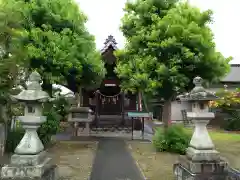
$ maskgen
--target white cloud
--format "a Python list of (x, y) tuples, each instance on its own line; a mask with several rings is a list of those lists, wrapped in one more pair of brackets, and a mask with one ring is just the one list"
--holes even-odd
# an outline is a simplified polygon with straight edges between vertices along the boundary
[[(234, 63), (240, 63), (240, 59), (238, 43), (240, 42), (240, 26), (239, 22), (238, 17), (240, 17), (240, 12), (238, 9), (240, 6), (240, 0), (227, 0), (229, 1), (221, 0), (190, 0), (190, 3), (198, 7), (203, 10), (212, 9), (214, 13), (214, 22), (211, 26), (215, 36), (215, 41), (217, 45), (217, 49), (222, 52), (224, 56), (234, 56)], [(96, 43), (98, 48), (101, 49), (103, 46), (103, 44), (108, 35), (113, 35), (118, 43), (118, 47), (121, 48), (124, 46), (124, 38), (122, 34), (119, 29), (120, 21), (121, 17), (123, 17), (123, 13), (122, 9), (126, 1), (127, 0), (76, 0), (89, 19), (87, 26), (89, 30), (96, 38)]]

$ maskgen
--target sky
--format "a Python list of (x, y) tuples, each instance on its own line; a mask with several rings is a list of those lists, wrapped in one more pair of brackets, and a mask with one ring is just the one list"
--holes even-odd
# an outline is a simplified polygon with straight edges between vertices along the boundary
[[(212, 28), (215, 38), (217, 50), (221, 52), (225, 57), (231, 56), (235, 59), (230, 63), (240, 63), (240, 46), (239, 47), (240, 39), (240, 13), (239, 9), (240, 5), (240, 0), (189, 0), (191, 4), (198, 7), (202, 10), (210, 9), (214, 12), (213, 18), (214, 22), (210, 27)], [(118, 44), (118, 48), (124, 48), (124, 38), (119, 28), (121, 21), (120, 21), (124, 14), (123, 9), (126, 0), (75, 0), (79, 5), (81, 9), (88, 17), (88, 21), (86, 25), (91, 34), (93, 34), (96, 38), (97, 49), (102, 49), (106, 38), (110, 35), (114, 36)]]

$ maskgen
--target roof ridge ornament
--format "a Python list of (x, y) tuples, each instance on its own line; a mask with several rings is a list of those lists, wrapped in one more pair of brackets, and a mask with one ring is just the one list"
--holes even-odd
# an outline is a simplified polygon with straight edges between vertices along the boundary
[(106, 52), (111, 45), (114, 50), (115, 50), (119, 49), (117, 48), (117, 44), (118, 44), (115, 39), (112, 35), (109, 35), (105, 41), (104, 44), (104, 46), (101, 50), (101, 52), (102, 54)]
[(110, 42), (111, 42), (116, 45), (117, 43), (115, 39), (112, 35), (109, 35), (107, 39), (106, 39), (104, 44), (106, 45)]

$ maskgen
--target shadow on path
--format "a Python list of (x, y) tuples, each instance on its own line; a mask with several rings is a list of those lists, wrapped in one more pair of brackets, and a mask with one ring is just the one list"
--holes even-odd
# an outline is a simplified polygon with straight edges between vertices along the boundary
[(96, 155), (92, 170), (91, 177), (90, 175), (90, 180), (144, 180), (140, 171), (136, 165), (135, 162), (127, 148), (126, 144), (125, 144), (124, 140), (119, 139), (115, 138), (101, 138), (99, 141), (98, 149)]

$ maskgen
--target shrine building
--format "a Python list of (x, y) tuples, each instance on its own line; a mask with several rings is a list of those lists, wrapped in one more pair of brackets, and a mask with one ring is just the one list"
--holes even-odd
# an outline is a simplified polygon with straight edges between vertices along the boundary
[(114, 55), (114, 51), (117, 50), (117, 44), (113, 36), (110, 35), (106, 40), (103, 48), (101, 51), (102, 58), (105, 64), (106, 71), (107, 71), (106, 75), (99, 88), (91, 91), (87, 90), (83, 90), (82, 94), (83, 98), (82, 106), (90, 107), (94, 110), (95, 116), (95, 123), (98, 125), (113, 124), (117, 125), (118, 124), (125, 124), (126, 116), (127, 111), (136, 111), (136, 101), (137, 99), (135, 94), (127, 93), (122, 92), (120, 86), (120, 81), (114, 71), (116, 64), (116, 58)]

